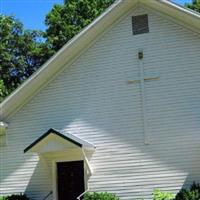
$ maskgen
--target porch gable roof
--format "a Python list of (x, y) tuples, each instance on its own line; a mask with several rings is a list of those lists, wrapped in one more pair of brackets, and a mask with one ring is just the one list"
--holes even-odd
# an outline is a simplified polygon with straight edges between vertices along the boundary
[(68, 142), (77, 147), (82, 148), (91, 149), (95, 149), (95, 146), (92, 144), (74, 135), (67, 133), (64, 134), (52, 128), (45, 133), (37, 139), (27, 147), (24, 149), (24, 153), (30, 152), (37, 152), (37, 148), (43, 146), (41, 143), (48, 139), (51, 135), (56, 136), (60, 141), (63, 140), (64, 142)]

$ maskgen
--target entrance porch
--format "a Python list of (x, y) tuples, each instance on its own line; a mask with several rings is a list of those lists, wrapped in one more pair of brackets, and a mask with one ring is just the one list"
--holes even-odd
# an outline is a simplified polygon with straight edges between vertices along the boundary
[(88, 182), (89, 178), (92, 174), (92, 169), (89, 161), (95, 149), (94, 145), (71, 134), (64, 134), (54, 129), (49, 129), (48, 131), (36, 140), (25, 149), (23, 153), (37, 154), (42, 162), (49, 177), (52, 182), (52, 191), (48, 194), (47, 194), (46, 198), (47, 200), (51, 194), (53, 200), (71, 200), (80, 199), (83, 195), (88, 189)]

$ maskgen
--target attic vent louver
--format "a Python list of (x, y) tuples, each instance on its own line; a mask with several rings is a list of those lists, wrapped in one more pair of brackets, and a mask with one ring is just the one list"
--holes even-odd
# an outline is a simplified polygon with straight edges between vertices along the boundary
[(150, 32), (149, 31), (148, 19), (148, 15), (146, 13), (145, 15), (133, 16), (132, 19), (132, 23), (133, 35), (141, 34), (146, 33)]

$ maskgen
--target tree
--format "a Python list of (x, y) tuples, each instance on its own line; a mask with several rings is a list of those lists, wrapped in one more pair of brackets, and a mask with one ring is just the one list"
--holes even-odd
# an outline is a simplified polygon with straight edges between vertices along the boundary
[(184, 5), (187, 7), (197, 12), (200, 12), (200, 0), (193, 0), (192, 3)]
[(83, 28), (89, 24), (109, 6), (115, 1), (113, 0), (66, 0), (64, 5), (55, 5), (46, 17), (45, 24), (47, 25), (47, 29), (45, 33), (34, 30), (24, 30), (23, 24), (15, 18), (11, 16), (0, 15), (0, 86), (0, 102), (15, 89), (34, 72), (51, 56), (57, 51)]
[(26, 79), (43, 64), (50, 55), (51, 54), (47, 44), (40, 40), (42, 37), (42, 33), (39, 31), (32, 31), (24, 30), (22, 24), (12, 16), (8, 16), (0, 15), (0, 75), (0, 101), (9, 94)]
[(3, 80), (0, 80), (0, 102), (4, 100), (2, 99), (7, 95), (8, 95), (6, 88), (4, 84)]
[(115, 1), (113, 0), (66, 0), (64, 5), (55, 5), (53, 8), (46, 17), (45, 24), (47, 25), (46, 36), (47, 41), (55, 51), (59, 50), (61, 47), (86, 26), (90, 23), (99, 15), (109, 6)]

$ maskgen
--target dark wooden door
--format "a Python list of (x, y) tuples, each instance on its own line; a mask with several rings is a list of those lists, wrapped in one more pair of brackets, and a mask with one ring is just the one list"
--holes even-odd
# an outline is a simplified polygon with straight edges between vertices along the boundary
[(72, 162), (65, 162), (57, 163), (57, 184), (58, 196), (58, 200), (76, 200), (77, 197), (84, 192), (84, 166), (83, 161), (74, 161)]

